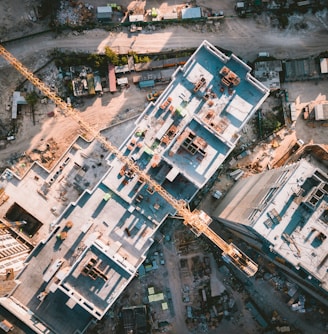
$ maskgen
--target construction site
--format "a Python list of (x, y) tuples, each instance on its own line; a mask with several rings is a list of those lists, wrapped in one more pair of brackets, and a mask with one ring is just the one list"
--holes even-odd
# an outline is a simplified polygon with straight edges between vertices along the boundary
[[(153, 241), (152, 236), (168, 215), (178, 214), (197, 236), (204, 234), (224, 251), (226, 261), (243, 271), (248, 276), (253, 276), (257, 270), (256, 264), (234, 245), (227, 243), (208, 227), (212, 219), (203, 211), (189, 211), (187, 204), (212, 175), (232, 150), (238, 138), (238, 131), (268, 95), (268, 89), (249, 75), (250, 69), (235, 56), (227, 57), (205, 41), (182, 68), (177, 69), (172, 80), (155, 104), (151, 102), (136, 122), (136, 128), (119, 149), (114, 146), (102, 135), (97, 133), (67, 104), (61, 100), (46, 86), (36, 78), (29, 79), (62, 109), (65, 115), (77, 121), (83, 132), (96, 139), (104, 153), (92, 164), (104, 164), (108, 169), (99, 180), (96, 186), (87, 181), (88, 171), (94, 169), (85, 163), (90, 158), (87, 151), (92, 144), (79, 140), (71, 146), (52, 173), (36, 173), (40, 166), (36, 163), (18, 185), (29, 182), (23, 189), (36, 189), (37, 203), (31, 195), (29, 205), (24, 199), (24, 206), (29, 208), (29, 213), (47, 224), (38, 230), (38, 238), (43, 241), (38, 247), (37, 256), (29, 258), (29, 264), (18, 277), (25, 285), (19, 284), (11, 298), (6, 298), (6, 307), (13, 311), (16, 299), (29, 307), (51, 328), (58, 327), (58, 320), (54, 323), (52, 319), (64, 316), (63, 309), (54, 310), (51, 314), (43, 312), (52, 304), (61, 303), (68, 313), (74, 310), (74, 318), (85, 312), (90, 315), (80, 326), (85, 326), (93, 317), (101, 319), (134, 276)], [(69, 189), (73, 183), (80, 192), (75, 202), (65, 203), (66, 189), (61, 189), (59, 200), (66, 204), (59, 207), (50, 202), (51, 188), (64, 185)], [(3, 49), (2, 53), (18, 70), (30, 76), (29, 71)], [(16, 178), (13, 173), (6, 181), (6, 194), (13, 199)], [(60, 264), (46, 280), (42, 273), (42, 263), (52, 271), (52, 263), (60, 260)], [(72, 319), (70, 323), (61, 322), (65, 327), (54, 331), (70, 333), (77, 325)], [(49, 217), (49, 212), (53, 213), (54, 218), (51, 223), (39, 210), (40, 201), (44, 201), (44, 214)], [(34, 297), (44, 292), (47, 296), (39, 303)], [(26, 293), (25, 284), (29, 285), (29, 294)], [(16, 202), (22, 206), (21, 202), (16, 197)], [(49, 262), (50, 249), (53, 254)], [(12, 205), (8, 199), (6, 205)], [(55, 318), (53, 312), (59, 312)], [(32, 264), (37, 260), (37, 267)], [(29, 317), (30, 324), (34, 321)]]
[[(37, 164), (33, 164), (31, 168), (24, 166), (29, 173), (20, 180), (22, 189), (17, 196), (16, 188), (18, 183), (14, 171), (7, 170), (2, 176), (2, 180), (6, 186), (6, 191), (2, 191), (3, 209), (6, 214), (5, 218), (9, 221), (29, 221), (28, 227), (20, 224), (18, 233), (22, 236), (21, 243), (29, 245), (22, 253), (15, 269), (18, 273), (21, 269), (32, 247), (37, 245), (40, 240), (47, 240), (50, 230), (53, 236), (53, 247), (60, 262), (55, 261), (59, 273), (72, 263), (73, 259), (81, 258), (81, 264), (77, 267), (75, 275), (81, 270), (82, 276), (88, 279), (108, 281), (111, 274), (103, 269), (107, 266), (113, 268), (122, 277), (122, 281), (117, 283), (119, 288), (128, 284), (134, 286), (133, 275), (115, 267), (115, 263), (109, 262), (98, 253), (99, 249), (91, 247), (87, 257), (82, 257), (84, 248), (76, 247), (71, 236), (77, 235), (75, 231), (78, 226), (75, 221), (83, 220), (82, 215), (88, 210), (86, 204), (94, 189), (111, 167), (107, 162), (108, 151), (103, 144), (96, 141), (86, 142), (83, 138), (79, 138), (69, 148), (61, 159), (59, 163), (53, 162), (55, 167), (48, 172)], [(232, 325), (238, 327), (241, 322), (232, 323), (228, 320), (237, 312), (235, 298), (239, 299), (227, 292), (224, 280), (227, 274), (226, 269), (220, 268), (222, 272), (216, 271), (213, 257), (202, 250), (198, 251), (198, 240), (192, 233), (189, 241), (186, 236), (178, 233), (173, 239), (177, 242), (176, 248), (181, 260), (175, 268), (179, 272), (182, 291), (179, 296), (184, 304), (177, 306), (179, 302), (165, 286), (158, 286), (152, 283), (155, 278), (154, 273), (158, 274), (161, 270), (168, 275), (166, 267), (169, 261), (164, 249), (161, 256), (160, 250), (147, 261), (147, 249), (151, 246), (151, 242), (144, 245), (141, 250), (144, 254), (139, 261), (134, 264), (136, 269), (139, 265), (147, 267), (145, 277), (140, 279), (142, 286), (146, 289), (148, 297), (146, 301), (141, 298), (142, 292), (132, 300), (137, 304), (150, 303), (151, 309), (149, 315), (153, 320), (153, 328), (159, 330), (176, 331), (174, 319), (178, 308), (182, 309), (183, 320), (186, 325), (185, 330), (196, 333), (200, 330), (208, 330), (226, 326), (230, 330)], [(149, 164), (149, 171), (155, 180), (161, 182), (160, 174), (167, 170), (166, 164), (171, 160), (161, 161), (154, 154), (160, 155), (175, 137), (179, 118), (184, 118), (182, 109), (169, 110), (174, 99), (178, 98), (170, 91), (159, 95), (157, 104), (148, 106), (146, 113), (137, 120), (137, 127), (131, 128), (132, 137), (128, 138), (123, 146), (123, 155), (131, 157), (133, 161), (138, 161), (143, 168)], [(157, 220), (162, 220), (161, 209), (166, 203), (157, 198), (152, 204), (148, 189), (135, 195), (135, 207), (142, 207), (142, 215), (146, 215), (149, 221), (143, 222), (144, 228), (140, 228), (138, 221), (129, 226), (123, 222), (118, 240), (113, 239), (116, 244), (124, 236), (138, 240), (144, 235), (149, 236), (149, 228), (155, 232), (157, 228), (152, 221), (153, 217)], [(245, 175), (262, 170), (275, 159), (285, 152), (286, 146), (298, 141), (294, 132), (283, 129), (283, 135), (276, 134), (275, 138), (269, 139), (275, 154), (262, 157), (263, 166), (252, 166), (244, 165), (246, 160), (255, 161), (253, 154), (263, 154), (264, 146), (262, 151), (249, 152), (245, 158), (242, 153), (232, 161), (231, 167), (233, 172), (231, 178)], [(83, 227), (79, 227), (84, 233), (92, 227), (100, 212), (107, 217), (103, 221), (104, 226), (96, 228), (98, 240), (100, 235), (112, 235), (112, 232), (106, 232), (106, 226), (109, 212), (104, 210), (107, 201), (116, 200), (107, 184), (100, 186), (98, 190), (99, 204), (90, 215), (93, 219)], [(129, 170), (127, 163), (123, 163), (117, 170), (117, 180), (114, 186), (121, 194), (125, 194), (124, 200), (129, 197), (138, 183), (130, 188), (130, 180), (137, 176)], [(188, 186), (187, 179), (194, 179), (195, 174), (188, 177), (175, 176), (179, 185), (184, 185), (170, 190), (176, 198), (187, 198), (192, 199), (192, 195), (204, 185), (195, 178), (194, 184)], [(87, 281), (77, 288), (76, 282), (67, 278), (63, 292), (72, 294), (68, 288), (74, 284), (75, 288), (74, 296), (77, 292), (86, 311), (90, 309), (87, 299), (91, 301), (100, 310), (99, 315), (106, 311), (108, 300), (105, 305), (96, 304), (91, 294), (81, 298), (83, 292), (89, 284)], [(206, 145), (201, 140), (204, 136), (199, 129), (192, 127), (199, 132), (199, 137), (191, 147), (188, 142), (179, 144), (187, 152), (199, 154), (198, 163), (206, 150)], [(50, 287), (43, 290), (38, 289), (35, 293), (38, 301), (48, 307), (48, 299), (52, 303)], [(40, 202), (33, 199), (28, 200), (30, 190), (34, 188), (37, 194), (45, 200), (48, 211), (40, 212), (39, 208)], [(247, 318), (249, 328), (258, 328), (259, 323), (263, 323), (260, 316), (255, 316), (260, 322), (251, 319), (251, 313), (243, 312), (243, 323)], [(198, 114), (205, 123), (215, 120), (213, 113), (203, 107)], [(158, 124), (158, 116), (149, 110), (153, 110), (158, 105), (158, 110), (171, 111)], [(214, 93), (205, 91), (203, 99), (209, 106), (215, 98)], [(253, 136), (249, 124), (246, 124), (247, 131), (241, 140), (240, 146), (247, 142), (246, 138)], [(301, 105), (298, 106), (299, 120), (297, 126), (302, 123), (305, 130), (309, 127), (303, 119)], [(63, 228), (56, 230), (57, 222), (50, 225), (41, 222), (49, 221), (49, 212), (55, 221), (59, 221)], [(11, 291), (15, 285), (14, 281), (8, 275), (5, 291)], [(203, 80), (198, 80), (192, 89), (195, 94), (202, 88)], [(188, 176), (188, 168), (182, 164), (179, 168), (179, 160), (175, 160), (174, 164)], [(84, 209), (76, 217), (69, 212), (76, 206)], [(37, 154), (44, 154), (50, 149), (47, 144), (42, 144), (44, 148), (33, 153)], [(117, 253), (125, 258), (127, 254), (123, 251), (121, 246), (117, 244), (118, 249)], [(166, 175), (165, 188), (168, 189), (170, 174), (170, 170)], [(225, 134), (225, 129), (218, 123), (218, 132)], [(51, 269), (49, 276), (51, 281), (57, 270)], [(75, 249), (63, 247), (65, 244), (73, 243)], [(150, 141), (153, 136), (155, 142), (146, 144), (146, 148), (140, 144)], [(133, 209), (123, 205), (122, 213)], [(221, 280), (213, 279), (213, 269)], [(213, 290), (213, 285), (222, 289), (220, 291)], [(64, 260), (67, 255), (71, 259), (69, 263)], [(29, 211), (25, 211), (22, 207), (26, 207), (27, 200)], [(71, 208), (67, 210), (68, 203), (74, 203)], [(49, 250), (45, 249), (45, 256), (49, 257)], [(235, 288), (241, 287), (242, 283), (234, 284)], [(147, 120), (153, 125), (150, 129), (147, 125)], [(189, 130), (187, 138), (193, 139)], [(179, 91), (178, 97), (186, 98)], [(229, 189), (218, 188), (224, 193)], [(173, 156), (169, 150), (167, 159)], [(11, 198), (15, 198), (16, 202), (7, 201)], [(194, 231), (199, 234), (199, 225)], [(250, 303), (248, 308), (253, 309), (254, 305)], [(53, 258), (48, 268), (52, 268)], [(225, 93), (230, 96), (229, 88)], [(101, 133), (107, 137), (105, 130)], [(281, 143), (277, 147), (274, 142)], [(209, 308), (208, 304), (207, 300), (211, 300)], [(83, 134), (89, 135), (84, 129)], [(289, 144), (285, 141), (290, 137)], [(140, 206), (146, 202), (146, 207)], [(223, 89), (220, 84), (219, 90)], [(140, 277), (140, 266), (138, 272)], [(167, 96), (171, 97), (170, 102)], [(126, 219), (124, 214), (122, 219)], [(27, 275), (32, 275), (27, 271)]]
[[(322, 332), (326, 328), (324, 300), (312, 293), (326, 289), (326, 224), (327, 176), (323, 165), (309, 173), (316, 159), (328, 160), (325, 145), (326, 103), (325, 82), (285, 83), (269, 95), (268, 84), (250, 73), (252, 69), (236, 55), (222, 52), (205, 40), (190, 57), (177, 58), (173, 68), (164, 69), (169, 59), (161, 61), (163, 69), (152, 69), (156, 61), (133, 66), (136, 73), (124, 73), (114, 80), (121, 88), (110, 93), (110, 72), (105, 80), (91, 69), (83, 66), (61, 70), (49, 64), (35, 75), (1, 45), (0, 53), (9, 64), (28, 80), (12, 96), (6, 110), (14, 119), (14, 126), (3, 140), (4, 166), (9, 166), (1, 176), (0, 192), (1, 236), (1, 316), (0, 329), (27, 333), (131, 333), (166, 332), (170, 333), (265, 332)], [(280, 197), (271, 199), (282, 186), (282, 182), (265, 194), (260, 186), (251, 214), (268, 203), (268, 208), (254, 226), (254, 234), (264, 235), (259, 244), (243, 237), (237, 217), (244, 206), (227, 215), (219, 213), (221, 207), (229, 208), (243, 193), (240, 184), (252, 184), (253, 175), (274, 180), (266, 171), (280, 173), (276, 168), (290, 164), (299, 169), (301, 177), (291, 177), (292, 196), (285, 188)], [(85, 18), (94, 20), (92, 5), (74, 3), (69, 11), (64, 5), (61, 12), (70, 14), (65, 20), (80, 25), (82, 21), (76, 14), (81, 12)], [(58, 78), (70, 78), (75, 99), (60, 99)], [(42, 98), (33, 112), (24, 99), (35, 89)], [(128, 13), (132, 18), (144, 13), (144, 2), (137, 1)], [(165, 7), (149, 10), (147, 20), (165, 15)], [(168, 14), (182, 15), (181, 8), (166, 8)], [(272, 135), (264, 126), (281, 123)], [(312, 329), (307, 320), (310, 316), (315, 322)], [(43, 67), (45, 60), (41, 56), (37, 63)], [(246, 197), (253, 197), (251, 189)]]
[[(8, 306), (13, 311), (16, 307), (12, 300), (19, 300), (26, 304), (33, 300), (32, 309), (45, 319), (45, 323), (51, 323), (53, 315), (45, 315), (44, 310), (54, 303), (64, 305), (68, 313), (60, 311), (56, 316), (66, 316), (77, 309), (76, 320), (84, 313), (90, 314), (80, 326), (88, 326), (93, 317), (100, 319), (112, 306), (128, 284), (133, 284), (136, 271), (140, 277), (140, 266), (147, 268), (148, 251), (152, 244), (155, 233), (167, 216), (177, 213), (183, 217), (194, 233), (189, 242), (178, 234), (171, 237), (177, 241), (176, 249), (181, 258), (177, 266), (183, 291), (180, 303), (165, 287), (152, 284), (154, 272), (165, 271), (168, 258), (159, 249), (149, 261), (153, 269), (145, 277), (151, 311), (154, 329), (175, 331), (175, 325), (164, 318), (176, 316), (177, 304), (186, 327), (192, 332), (222, 327), (236, 311), (234, 299), (222, 282), (226, 273), (218, 271), (212, 255), (197, 254), (198, 242), (194, 237), (204, 234), (223, 250), (225, 260), (251, 277), (257, 272), (257, 265), (232, 243), (228, 244), (210, 229), (211, 219), (202, 211), (191, 212), (179, 203), (182, 199), (190, 202), (207, 181), (222, 164), (225, 158), (234, 148), (239, 138), (235, 131), (248, 122), (256, 107), (267, 97), (268, 90), (254, 81), (260, 92), (257, 99), (252, 91), (253, 104), (246, 104), (250, 96), (240, 97), (237, 89), (244, 85), (238, 67), (224, 65), (221, 70), (209, 69), (209, 62), (200, 46), (196, 64), (193, 56), (185, 66), (185, 70), (177, 70), (171, 83), (154, 102), (149, 104), (131, 129), (131, 136), (124, 140), (119, 151), (107, 140), (106, 129), (99, 135), (78, 117), (82, 135), (69, 147), (50, 171), (45, 170), (40, 164), (32, 162), (27, 174), (18, 180), (14, 170), (8, 170), (1, 176), (4, 187), (2, 209), (7, 220), (28, 221), (30, 226), (22, 225), (18, 233), (22, 235), (22, 241), (33, 247), (39, 245), (36, 249), (38, 256), (28, 260), (28, 250), (22, 255), (18, 272), (26, 259), (30, 262), (19, 277), (29, 285), (30, 295), (26, 294), (24, 285), (17, 286)], [(254, 171), (254, 166), (247, 170), (241, 164), (254, 153), (250, 152), (244, 158), (242, 154), (234, 160), (238, 173), (233, 173), (232, 177)], [(71, 110), (67, 103), (57, 99), (51, 89), (45, 90), (61, 109)], [(279, 155), (278, 149), (284, 152), (286, 141), (277, 136), (269, 139), (271, 144), (277, 141), (284, 144), (275, 147), (275, 154)], [(51, 150), (50, 144), (42, 144), (44, 148), (33, 153), (42, 155)], [(33, 265), (34, 260), (43, 264), (49, 274), (45, 274)], [(11, 291), (15, 284), (15, 280), (8, 280), (6, 291)], [(245, 117), (241, 112), (240, 104), (251, 111)], [(225, 64), (234, 60), (218, 53)], [(290, 132), (290, 142), (294, 143), (297, 139), (294, 132)], [(78, 325), (72, 321), (71, 327), (59, 330), (71, 331)], [(249, 326), (257, 329), (258, 323), (249, 319)], [(248, 123), (246, 129), (245, 137), (252, 136)], [(37, 202), (30, 194), (33, 188), (38, 197)], [(35, 330), (33, 317), (27, 322)], [(210, 80), (217, 80), (216, 84), (207, 87)], [(115, 290), (109, 289), (108, 281), (115, 285)], [(121, 160), (108, 153), (114, 150)], [(217, 79), (209, 75), (216, 72), (220, 75)], [(49, 258), (50, 248), (55, 256)], [(93, 293), (94, 289), (100, 290), (97, 295)], [(135, 297), (135, 302), (145, 302)], [(247, 88), (243, 88), (243, 94), (247, 94)], [(44, 209), (39, 211), (41, 201)], [(243, 317), (251, 316), (245, 311)], [(266, 156), (271, 160), (276, 155)], [(221, 278), (215, 279), (213, 272)], [(241, 138), (241, 146), (246, 138)], [(198, 311), (203, 308), (208, 313)], [(21, 190), (17, 194), (17, 185)], [(99, 140), (90, 141), (94, 137)], [(217, 292), (213, 287), (220, 288)]]

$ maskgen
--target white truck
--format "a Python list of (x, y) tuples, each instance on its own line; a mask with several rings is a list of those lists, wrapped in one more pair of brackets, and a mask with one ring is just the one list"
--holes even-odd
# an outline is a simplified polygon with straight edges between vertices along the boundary
[(258, 55), (259, 58), (264, 58), (264, 57), (268, 58), (270, 56), (269, 53), (270, 52), (261, 51), (263, 52), (259, 52)]
[(222, 196), (223, 195), (222, 192), (218, 191), (220, 190), (216, 190), (212, 193), (212, 197), (216, 199), (220, 199)]

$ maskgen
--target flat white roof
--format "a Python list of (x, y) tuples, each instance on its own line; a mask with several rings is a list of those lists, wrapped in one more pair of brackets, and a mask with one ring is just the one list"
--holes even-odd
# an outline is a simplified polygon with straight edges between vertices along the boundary
[[(327, 272), (328, 260), (328, 225), (324, 214), (327, 207), (327, 200), (328, 194), (323, 190), (323, 186), (328, 192), (328, 183), (323, 180), (320, 181), (320, 175), (316, 174), (317, 169), (306, 161), (302, 160), (299, 166), (294, 172), (285, 185), (280, 190), (274, 198), (270, 205), (263, 211), (258, 219), (253, 226), (254, 229), (271, 243), (274, 251), (280, 255), (297, 268), (302, 267), (312, 275), (322, 282), (322, 287), (328, 290), (328, 276)], [(269, 219), (279, 213), (278, 222), (273, 228), (269, 227), (267, 223)], [(326, 174), (321, 174), (324, 178), (328, 178)], [(317, 203), (313, 206), (311, 203)]]
[(251, 111), (253, 107), (253, 106), (244, 99), (241, 97), (237, 95), (236, 97), (232, 99), (231, 103), (229, 104), (227, 108), (227, 112), (229, 113), (240, 121), (243, 122), (247, 117)]
[(328, 73), (328, 58), (321, 58), (320, 61), (320, 65), (321, 73), (323, 74)]
[(112, 13), (112, 8), (109, 6), (101, 6), (97, 7), (97, 13)]
[(327, 120), (328, 118), (328, 103), (320, 103), (322, 104), (318, 104), (314, 107), (315, 113), (315, 120)]
[(142, 15), (130, 15), (129, 17), (129, 21), (132, 22), (142, 22), (144, 20), (144, 16)]
[(20, 95), (20, 93), (19, 91), (15, 91), (13, 94), (12, 112), (12, 119), (16, 119), (17, 117), (17, 106), (20, 104), (27, 104), (27, 103), (24, 97)]
[(117, 80), (117, 84), (120, 85), (128, 84), (128, 78), (126, 77), (121, 77), (123, 78), (118, 78)]

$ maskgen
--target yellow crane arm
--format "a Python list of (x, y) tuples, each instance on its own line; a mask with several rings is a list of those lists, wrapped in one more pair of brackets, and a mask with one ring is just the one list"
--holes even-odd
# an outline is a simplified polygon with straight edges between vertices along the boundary
[[(8, 51), (0, 44), (0, 55), (4, 58), (17, 70), (46, 96), (56, 104), (62, 111), (64, 115), (69, 117), (77, 122), (82, 130), (89, 134), (93, 138), (99, 141), (107, 150), (113, 154), (123, 163), (140, 177), (151, 187), (158, 193), (176, 210), (178, 215), (184, 220), (184, 224), (190, 226), (193, 232), (198, 236), (203, 233), (223, 251), (231, 259), (241, 253), (241, 251), (235, 252), (235, 247), (232, 247), (228, 244), (208, 227), (208, 226), (212, 220), (207, 214), (202, 211), (195, 210), (191, 213), (185, 200), (178, 200), (169, 193), (155, 181), (146, 173), (142, 171), (136, 163), (126, 156), (106, 138), (81, 118), (78, 110), (69, 105), (59, 97), (46, 85), (29, 70)], [(251, 276), (244, 269), (240, 267), (248, 276)]]
[(98, 131), (93, 128), (79, 116), (79, 111), (69, 105), (59, 97), (46, 85), (29, 70), (0, 44), (0, 54), (4, 58), (16, 69), (46, 96), (56, 104), (61, 109), (64, 114), (77, 122), (82, 130), (88, 133), (93, 138), (98, 140), (108, 151), (112, 153), (121, 161), (137, 174), (144, 179), (146, 183), (150, 186), (175, 208), (182, 217), (189, 214), (187, 207), (186, 202), (182, 200), (179, 201), (164, 189), (147, 174), (140, 170), (139, 166), (130, 159), (122, 154), (123, 153), (105, 137), (101, 135)]

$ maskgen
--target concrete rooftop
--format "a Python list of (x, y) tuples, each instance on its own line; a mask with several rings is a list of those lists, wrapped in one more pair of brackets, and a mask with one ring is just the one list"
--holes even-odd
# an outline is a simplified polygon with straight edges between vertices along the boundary
[[(303, 160), (284, 186), (276, 195), (273, 202), (262, 212), (260, 217), (252, 227), (271, 243), (274, 251), (283, 257), (297, 268), (303, 268), (321, 282), (321, 286), (328, 291), (328, 276), (327, 272), (328, 264), (328, 214), (327, 210), (328, 196), (328, 175), (317, 169), (307, 162)], [(276, 214), (277, 212), (279, 221), (271, 227), (268, 227), (268, 217)]]
[[(298, 163), (274, 169), (239, 180), (224, 198), (217, 208), (214, 215), (221, 221), (238, 230), (242, 230), (246, 233), (252, 231), (266, 240), (273, 254), (277, 254), (297, 269), (305, 273), (315, 286), (320, 286), (328, 292), (328, 276), (327, 272), (328, 266), (328, 213), (327, 209), (328, 193), (328, 175), (319, 168), (303, 159)], [(247, 225), (247, 230), (242, 228)]]
[[(100, 320), (135, 275), (153, 241), (152, 237), (167, 216), (175, 214), (176, 210), (162, 197), (151, 189), (140, 176), (128, 169), (126, 165), (113, 156), (103, 157), (108, 153), (98, 143), (89, 144), (78, 138), (53, 171), (44, 171), (36, 163), (21, 181), (12, 175), (3, 181), (11, 200), (1, 209), (6, 210), (13, 203), (17, 203), (43, 224), (34, 236), (30, 236), (36, 248), (27, 260), (28, 265), (17, 278), (21, 283), (10, 297), (31, 311), (56, 333), (72, 333), (73, 326), (82, 330), (92, 315)], [(136, 123), (136, 127), (121, 146), (121, 152), (135, 162), (143, 172), (148, 174), (177, 199), (183, 199), (189, 202), (197, 192), (209, 179), (235, 146), (241, 129), (269, 93), (268, 89), (250, 75), (250, 68), (235, 56), (227, 57), (205, 40), (187, 63), (173, 74), (172, 81), (154, 105), (150, 103)], [(54, 271), (49, 281), (45, 278), (59, 259), (62, 265)], [(43, 291), (48, 295), (45, 299), (38, 298)], [(52, 311), (51, 305), (58, 305), (56, 311)]]

